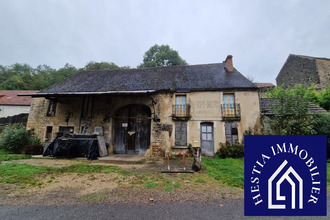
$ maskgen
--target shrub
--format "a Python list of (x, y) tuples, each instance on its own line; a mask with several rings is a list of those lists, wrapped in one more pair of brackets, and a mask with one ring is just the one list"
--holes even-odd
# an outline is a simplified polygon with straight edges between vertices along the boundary
[(316, 131), (316, 135), (327, 135), (327, 158), (330, 158), (330, 114), (314, 114), (313, 116), (313, 120), (312, 125), (315, 131)]
[(246, 130), (245, 131), (243, 137), (241, 141), (242, 142), (236, 142), (232, 143), (228, 142), (224, 143), (220, 143), (220, 149), (216, 152), (215, 157), (220, 158), (239, 158), (244, 157), (244, 136), (247, 135), (260, 135), (259, 131), (250, 128)]
[(22, 125), (14, 125), (12, 126), (6, 126), (2, 133), (0, 140), (0, 149), (3, 149), (8, 151), (12, 153), (21, 153), (25, 145), (36, 144), (40, 144), (40, 140), (34, 136), (33, 136), (31, 131), (27, 131), (25, 127)]
[(233, 143), (227, 142), (225, 143), (220, 143), (220, 149), (216, 152), (215, 156), (219, 158), (239, 158), (244, 157), (244, 144), (243, 142), (239, 143), (237, 142)]

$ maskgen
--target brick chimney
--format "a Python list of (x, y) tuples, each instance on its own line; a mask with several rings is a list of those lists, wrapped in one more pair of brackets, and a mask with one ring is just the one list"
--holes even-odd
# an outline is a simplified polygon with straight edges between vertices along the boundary
[(224, 60), (225, 66), (225, 70), (230, 73), (232, 73), (234, 71), (232, 58), (234, 57), (232, 55), (228, 55), (225, 61)]

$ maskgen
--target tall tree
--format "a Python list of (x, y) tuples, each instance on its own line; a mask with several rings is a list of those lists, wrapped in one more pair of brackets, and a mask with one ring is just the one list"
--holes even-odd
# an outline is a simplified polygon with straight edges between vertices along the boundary
[(22, 64), (16, 63), (17, 64), (13, 64), (11, 67), (11, 70), (17, 73), (18, 74), (28, 73), (32, 73), (34, 70), (30, 65), (26, 64)]
[(319, 96), (319, 100), (320, 106), (329, 111), (330, 109), (330, 85), (328, 86), (324, 90), (320, 91)]
[(25, 73), (31, 73), (34, 71), (32, 67), (27, 64), (22, 64), (16, 63), (8, 67), (0, 66), (0, 84), (4, 82), (10, 78), (15, 76), (19, 76)]
[(92, 61), (90, 62), (82, 69), (87, 70), (107, 70), (120, 69), (120, 67), (114, 63), (112, 62), (96, 62)]
[(71, 65), (67, 63), (65, 66), (59, 69), (53, 73), (51, 74), (50, 79), (51, 84), (49, 86), (53, 85), (54, 84), (58, 83), (70, 77), (78, 72), (77, 68), (72, 65)]
[(163, 66), (182, 65), (186, 65), (187, 63), (185, 60), (180, 57), (178, 52), (177, 51), (172, 49), (169, 45), (160, 45), (155, 44), (155, 45), (151, 47), (148, 51), (146, 51), (143, 57), (143, 63), (141, 63), (138, 67), (138, 68), (151, 67)]

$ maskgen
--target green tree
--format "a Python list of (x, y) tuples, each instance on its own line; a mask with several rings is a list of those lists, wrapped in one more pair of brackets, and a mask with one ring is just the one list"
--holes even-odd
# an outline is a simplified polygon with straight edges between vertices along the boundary
[(328, 86), (324, 89), (320, 91), (317, 87), (318, 86), (307, 87), (300, 84), (296, 84), (294, 88), (288, 88), (284, 90), (283, 87), (279, 86), (271, 90), (273, 94), (273, 96), (279, 95), (284, 92), (291, 95), (296, 96), (302, 97), (307, 100), (327, 110), (328, 112), (330, 109), (330, 86)]
[(272, 130), (278, 130), (281, 135), (311, 135), (317, 133), (313, 126), (313, 116), (309, 112), (309, 104), (308, 100), (303, 97), (300, 91), (284, 90), (281, 86), (267, 92), (266, 96), (272, 99), (270, 106), (274, 116), (268, 118), (269, 125)]
[(52, 74), (50, 76), (50, 85), (46, 86), (48, 87), (52, 85), (60, 82), (74, 75), (78, 72), (78, 69), (72, 65), (68, 64), (63, 65), (65, 66), (56, 71), (52, 72)]
[(2, 90), (24, 90), (25, 84), (20, 76), (16, 75), (13, 76), (1, 83), (0, 88)]
[(0, 89), (15, 90), (41, 90), (47, 88), (52, 85), (58, 83), (75, 74), (78, 72), (77, 68), (69, 64), (67, 64), (62, 68), (58, 70), (53, 69), (46, 65), (39, 65), (35, 70), (28, 65), (14, 64), (13, 66), (7, 67), (0, 66)]
[(26, 64), (21, 64), (17, 63), (8, 67), (0, 66), (0, 84), (4, 82), (10, 78), (16, 76), (20, 76), (25, 73), (31, 73), (33, 72), (33, 68), (30, 66)]
[(87, 70), (108, 70), (119, 69), (121, 68), (114, 63), (112, 62), (96, 62), (92, 61), (90, 62), (82, 69)]
[(11, 71), (8, 71), (8, 68), (4, 66), (0, 65), (0, 83), (4, 82), (6, 80), (12, 76), (16, 74), (15, 73)]
[(16, 73), (19, 74), (27, 73), (31, 73), (35, 71), (34, 70), (30, 65), (26, 64), (22, 64), (16, 63), (17, 64), (13, 64), (10, 69)]
[(320, 106), (328, 111), (330, 110), (330, 86), (327, 86), (325, 90), (320, 91), (319, 96), (319, 102)]
[(148, 51), (146, 51), (143, 57), (143, 63), (142, 63), (137, 67), (139, 68), (152, 67), (164, 66), (181, 65), (186, 65), (187, 63), (185, 60), (180, 57), (178, 52), (177, 51), (172, 49), (169, 45), (160, 45), (155, 44), (155, 45), (151, 47)]

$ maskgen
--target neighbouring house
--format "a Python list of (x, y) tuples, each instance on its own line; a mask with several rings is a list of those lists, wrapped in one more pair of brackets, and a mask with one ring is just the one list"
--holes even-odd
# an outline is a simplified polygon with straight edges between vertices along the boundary
[(256, 87), (257, 85), (259, 89), (260, 97), (265, 98), (266, 92), (271, 89), (275, 87), (275, 85), (271, 83), (255, 83)]
[(104, 136), (105, 141), (109, 143), (108, 153), (127, 154), (133, 153), (140, 154), (149, 154), (162, 156), (167, 152), (180, 152), (187, 151), (190, 145), (201, 146), (203, 155), (212, 156), (219, 148), (219, 142), (232, 142), (241, 140), (245, 129), (258, 129), (260, 124), (260, 112), (258, 92), (258, 87), (251, 82), (233, 67), (232, 56), (228, 56), (226, 60), (222, 63), (211, 64), (161, 67), (137, 69), (104, 70), (96, 71), (83, 71), (60, 83), (38, 93), (32, 94), (33, 102), (28, 120), (27, 129), (34, 129), (35, 133), (44, 141), (49, 141), (59, 134), (73, 133), (78, 134), (98, 134)]
[(293, 87), (297, 84), (301, 84), (309, 87), (315, 85), (317, 85), (320, 89), (324, 89), (326, 86), (330, 85), (330, 59), (326, 58), (311, 57), (307, 56), (297, 55), (290, 54), (279, 73), (276, 78), (276, 82), (278, 86), (283, 86), (284, 88)]
[[(264, 133), (269, 133), (276, 135), (280, 134), (278, 130), (271, 130), (269, 125), (266, 119), (274, 116), (271, 106), (274, 101), (274, 99), (270, 98), (261, 98), (260, 101), (260, 106), (261, 118), (262, 128)], [(318, 106), (311, 102), (309, 102), (309, 113), (312, 114), (316, 113), (321, 114), (330, 114), (326, 110)]]
[(23, 90), (0, 90), (0, 118), (4, 118), (17, 115), (24, 114), (28, 114), (30, 110), (32, 99), (30, 96), (17, 96), (20, 94), (34, 94), (38, 92), (39, 91)]

